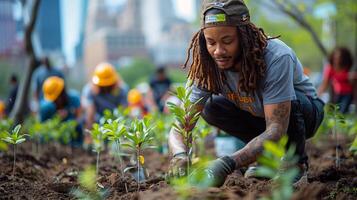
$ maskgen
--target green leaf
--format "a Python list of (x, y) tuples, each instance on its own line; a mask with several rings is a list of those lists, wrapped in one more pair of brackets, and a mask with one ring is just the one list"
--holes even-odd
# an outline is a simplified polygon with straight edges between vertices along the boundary
[(256, 175), (262, 177), (271, 178), (276, 177), (274, 176), (278, 173), (277, 172), (270, 168), (266, 167), (258, 167), (257, 172), (256, 170)]
[(280, 148), (279, 148), (277, 144), (271, 141), (267, 141), (265, 142), (264, 143), (264, 148), (268, 151), (275, 155), (276, 157), (281, 158), (283, 157), (285, 152), (284, 153), (284, 149)]
[(122, 145), (123, 147), (127, 147), (134, 150), (136, 149), (136, 146), (128, 143), (123, 143)]
[(14, 142), (13, 139), (10, 137), (6, 137), (2, 139), (4, 141), (11, 144), (15, 144), (15, 140)]
[(180, 86), (180, 87), (177, 88), (177, 96), (182, 102), (184, 100), (186, 92), (185, 93), (185, 88)]
[(356, 136), (350, 148), (348, 149), (352, 152), (353, 152), (354, 155), (357, 155), (357, 136)]
[(272, 169), (278, 169), (279, 165), (279, 164), (276, 160), (263, 156), (260, 157), (259, 156), (257, 160), (259, 164), (263, 165)]
[(17, 140), (16, 143), (17, 144), (19, 144), (27, 140), (25, 138), (21, 138)]
[(13, 134), (16, 133), (14, 134), (18, 134), (21, 128), (21, 124), (18, 124), (13, 130)]

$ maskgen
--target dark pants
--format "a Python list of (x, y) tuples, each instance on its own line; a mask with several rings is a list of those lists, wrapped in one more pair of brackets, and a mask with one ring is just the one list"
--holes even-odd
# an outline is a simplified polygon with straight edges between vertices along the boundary
[(345, 114), (346, 113), (349, 111), (349, 107), (352, 102), (353, 98), (352, 94), (348, 94), (344, 95), (335, 94), (335, 98), (334, 102), (338, 105), (339, 105), (339, 108), (340, 112)]
[[(201, 115), (208, 123), (234, 136), (247, 143), (257, 136), (264, 132), (266, 129), (266, 124), (264, 118), (254, 116), (248, 112), (240, 109), (230, 101), (222, 96), (213, 96), (212, 99), (208, 100)], [(291, 101), (291, 110), (289, 124), (287, 133), (288, 137), (288, 145), (294, 143), (296, 147), (296, 154), (299, 158), (299, 163), (307, 163), (307, 156), (305, 152), (305, 140), (312, 137), (323, 120), (324, 112), (323, 108), (325, 104), (319, 99), (313, 99), (298, 91), (296, 92), (297, 100)]]

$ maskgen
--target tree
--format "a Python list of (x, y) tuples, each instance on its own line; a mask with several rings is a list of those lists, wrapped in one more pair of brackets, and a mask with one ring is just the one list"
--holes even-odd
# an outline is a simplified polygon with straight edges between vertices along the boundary
[(32, 8), (30, 5), (30, 1), (22, 0), (21, 1), (24, 11), (27, 7), (29, 10), (29, 18), (28, 23), (25, 24), (25, 49), (28, 59), (28, 65), (23, 80), (20, 84), (16, 100), (13, 111), (11, 112), (10, 117), (14, 119), (15, 124), (23, 122), (28, 100), (28, 95), (30, 88), (31, 79), (33, 72), (36, 68), (38, 66), (38, 62), (35, 53), (32, 41), (32, 36), (35, 26), (38, 14), (40, 4), (41, 0), (33, 0)]
[(291, 18), (307, 31), (311, 36), (313, 40), (318, 47), (322, 54), (326, 57), (328, 55), (326, 47), (324, 46), (317, 33), (312, 26), (307, 20), (305, 16), (305, 11), (304, 13), (306, 6), (302, 3), (295, 3), (290, 0), (270, 0), (268, 1), (263, 1), (263, 4), (268, 7), (272, 9), (276, 9), (276, 8), (281, 12), (287, 15)]

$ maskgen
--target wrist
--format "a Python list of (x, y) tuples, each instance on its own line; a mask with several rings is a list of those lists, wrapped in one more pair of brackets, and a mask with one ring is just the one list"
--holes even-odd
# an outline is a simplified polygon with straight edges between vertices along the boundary
[(236, 162), (232, 157), (228, 156), (225, 156), (220, 158), (222, 160), (228, 165), (232, 172), (236, 169)]

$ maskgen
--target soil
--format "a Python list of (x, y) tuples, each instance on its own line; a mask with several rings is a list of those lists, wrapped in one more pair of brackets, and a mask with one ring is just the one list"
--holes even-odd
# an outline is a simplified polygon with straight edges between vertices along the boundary
[[(72, 149), (66, 146), (52, 145), (42, 145), (42, 153), (38, 156), (32, 153), (32, 146), (29, 142), (18, 146), (15, 176), (12, 177), (13, 156), (11, 151), (0, 153), (0, 199), (76, 199), (70, 192), (79, 186), (78, 181), (78, 173), (90, 165), (95, 165), (95, 155), (80, 149)], [(320, 139), (318, 144), (307, 143), (307, 149), (310, 165), (306, 183), (296, 186), (292, 199), (357, 199), (357, 157), (352, 155), (348, 150), (351, 141), (341, 136), (340, 140), (341, 164), (340, 168), (336, 169), (334, 160), (335, 152), (335, 146), (333, 140), (328, 137)], [(107, 199), (163, 199), (167, 200), (180, 198), (179, 194), (169, 185), (164, 180), (164, 175), (169, 163), (169, 158), (155, 151), (147, 152), (145, 162), (150, 178), (140, 184), (140, 193), (137, 192), (137, 183), (129, 173), (121, 176), (118, 165), (113, 156), (108, 153), (101, 154), (100, 165), (98, 182), (107, 190)], [(219, 188), (212, 188), (202, 191), (193, 188), (186, 192), (188, 199), (257, 199), (270, 193), (271, 185), (269, 180), (245, 179), (239, 171), (230, 175), (223, 186)], [(130, 160), (125, 160), (127, 164)]]

